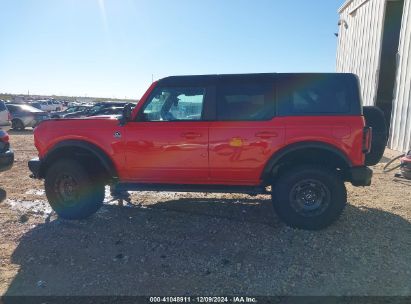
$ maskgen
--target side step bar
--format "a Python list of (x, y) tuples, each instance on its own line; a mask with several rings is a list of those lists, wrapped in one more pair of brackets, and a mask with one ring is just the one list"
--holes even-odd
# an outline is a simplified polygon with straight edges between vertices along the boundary
[(270, 194), (272, 193), (262, 186), (243, 186), (221, 185), (196, 185), (164, 184), (155, 184), (133, 183), (119, 183), (113, 186), (116, 192), (131, 191), (151, 191), (174, 192), (197, 192), (220, 193), (238, 193), (252, 195), (266, 194)]

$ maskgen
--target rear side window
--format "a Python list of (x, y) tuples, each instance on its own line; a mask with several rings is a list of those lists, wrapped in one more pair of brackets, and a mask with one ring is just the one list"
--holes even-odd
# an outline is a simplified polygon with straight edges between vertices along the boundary
[(0, 101), (0, 111), (6, 111), (7, 109), (3, 101)]
[(355, 76), (350, 74), (289, 74), (281, 75), (280, 73), (277, 83), (277, 98), (279, 115), (285, 116), (292, 115), (361, 115), (361, 106), (359, 94), (358, 82)]
[(275, 105), (274, 88), (272, 83), (243, 83), (245, 84), (239, 83), (225, 83), (218, 85), (217, 94), (217, 120), (224, 121), (248, 121), (271, 120), (275, 115)]

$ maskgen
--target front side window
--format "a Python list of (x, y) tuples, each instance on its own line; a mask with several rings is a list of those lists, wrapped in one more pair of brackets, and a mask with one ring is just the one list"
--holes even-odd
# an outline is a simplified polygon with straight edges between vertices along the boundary
[(202, 119), (202, 113), (205, 94), (205, 88), (159, 88), (154, 91), (149, 100), (144, 107), (142, 113), (141, 117), (143, 121), (194, 121)]
[(272, 84), (258, 83), (260, 84), (223, 84), (219, 86), (217, 94), (217, 119), (223, 121), (250, 121), (269, 120), (273, 118), (275, 114), (275, 101)]

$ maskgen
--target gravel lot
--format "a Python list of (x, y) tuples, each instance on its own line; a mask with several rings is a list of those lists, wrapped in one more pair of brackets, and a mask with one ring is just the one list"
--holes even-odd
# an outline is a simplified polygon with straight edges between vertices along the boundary
[[(57, 219), (48, 207), (41, 182), (28, 178), (27, 161), (36, 154), (33, 144), (32, 131), (11, 132), (11, 143), (16, 152), (16, 164), (10, 172), (0, 173), (0, 294), (9, 295), (219, 295), (411, 295), (411, 184), (382, 173), (382, 164), (375, 167), (375, 175), (372, 186), (367, 188), (354, 188), (348, 184), (349, 204), (340, 220), (327, 230), (316, 232), (301, 231), (288, 228), (274, 215), (269, 196), (252, 197), (241, 195), (139, 192), (133, 194), (133, 205), (122, 207), (107, 203), (94, 217), (84, 221), (66, 221)], [(387, 150), (385, 161), (397, 153)]]

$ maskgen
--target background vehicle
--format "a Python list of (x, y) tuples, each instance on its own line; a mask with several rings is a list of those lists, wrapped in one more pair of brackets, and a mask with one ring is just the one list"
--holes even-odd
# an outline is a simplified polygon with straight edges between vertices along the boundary
[(9, 112), (4, 102), (5, 101), (0, 101), (0, 126), (3, 126), (10, 125), (10, 123), (11, 117)]
[(43, 111), (47, 112), (58, 111), (62, 108), (61, 107), (58, 103), (53, 103), (53, 101), (49, 100), (40, 100), (36, 102), (40, 104), (40, 109)]
[(290, 226), (305, 229), (321, 229), (333, 223), (341, 214), (346, 204), (347, 196), (344, 181), (356, 186), (367, 186), (371, 185), (372, 171), (364, 164), (374, 165), (379, 159), (367, 160), (367, 156), (377, 153), (376, 148), (371, 148), (371, 129), (365, 125), (357, 77), (351, 74), (246, 74), (242, 75), (220, 75), (168, 77), (154, 83), (133, 110), (129, 104), (124, 107), (123, 116), (118, 120), (108, 117), (91, 117), (79, 120), (57, 120), (44, 123), (34, 130), (34, 140), (40, 156), (28, 163), (34, 177), (44, 178), (47, 197), (53, 209), (62, 217), (70, 219), (86, 218), (98, 210), (103, 201), (105, 184), (111, 185), (113, 197), (121, 200), (127, 198), (126, 190), (221, 192), (272, 195), (274, 208), (281, 219)]
[(93, 106), (85, 105), (83, 109), (79, 111), (71, 113), (66, 114), (65, 113), (64, 118), (75, 118), (86, 117), (87, 114), (92, 107)]
[(29, 105), (21, 104), (7, 104), (7, 107), (11, 115), (11, 125), (13, 129), (18, 130), (23, 130), (27, 127), (36, 127), (41, 121), (49, 119), (49, 114), (43, 111), (33, 107)]
[(86, 117), (101, 115), (102, 111), (103, 111), (108, 108), (119, 107), (123, 107), (128, 103), (126, 102), (99, 102), (101, 103), (97, 103), (86, 112), (85, 116), (88, 116)]
[(73, 118), (88, 117), (100, 115), (102, 111), (108, 108), (117, 107), (124, 107), (125, 103), (124, 102), (118, 103), (105, 102), (101, 102), (93, 105), (83, 105), (85, 108), (82, 110), (77, 112), (71, 113), (66, 114), (64, 118)]
[(42, 103), (38, 102), (32, 101), (34, 102), (29, 102), (28, 105), (29, 105), (40, 110), (41, 110), (42, 105), (40, 104)]
[(50, 114), (51, 118), (64, 118), (69, 114), (73, 115), (69, 117), (75, 117), (74, 115), (78, 114), (80, 115), (85, 111), (91, 107), (85, 106), (71, 106), (73, 107), (68, 107), (66, 110), (58, 112), (52, 112), (54, 113)]
[(53, 106), (54, 110), (51, 111), (63, 111), (65, 109), (64, 105), (60, 102), (56, 100), (50, 100), (50, 101)]
[(8, 134), (4, 130), (0, 129), (0, 172), (2, 172), (11, 169), (12, 166), (14, 161), (14, 154), (10, 147)]
[(89, 116), (94, 116), (111, 115), (122, 115), (124, 107), (108, 107), (94, 112), (93, 115), (86, 115)]

